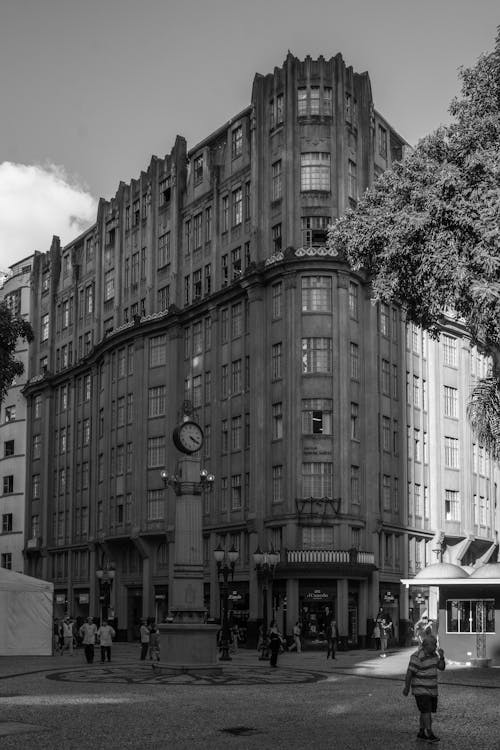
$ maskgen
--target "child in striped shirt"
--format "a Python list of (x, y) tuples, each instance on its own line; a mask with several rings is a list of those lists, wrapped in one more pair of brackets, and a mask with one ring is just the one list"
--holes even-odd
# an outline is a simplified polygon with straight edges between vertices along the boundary
[(426, 635), (422, 641), (421, 647), (411, 655), (405, 679), (405, 686), (403, 690), (403, 695), (407, 696), (411, 686), (420, 714), (420, 726), (417, 738), (433, 743), (439, 742), (439, 738), (432, 732), (432, 713), (436, 713), (438, 700), (438, 689), (437, 670), (445, 670), (444, 649), (437, 649), (437, 639), (431, 635)]

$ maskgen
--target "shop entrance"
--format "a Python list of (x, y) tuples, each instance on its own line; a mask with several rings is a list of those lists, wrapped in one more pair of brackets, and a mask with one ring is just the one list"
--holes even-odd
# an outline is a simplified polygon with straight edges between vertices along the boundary
[(314, 647), (319, 645), (323, 645), (326, 641), (326, 632), (329, 621), (336, 618), (336, 589), (330, 586), (320, 586), (314, 588), (308, 587), (301, 587), (299, 591), (300, 611), (299, 616), (302, 626), (302, 636), (305, 648), (306, 646)]

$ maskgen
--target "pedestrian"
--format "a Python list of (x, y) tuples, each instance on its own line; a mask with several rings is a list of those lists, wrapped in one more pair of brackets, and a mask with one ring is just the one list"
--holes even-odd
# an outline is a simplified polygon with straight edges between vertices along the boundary
[(149, 652), (149, 657), (151, 661), (156, 662), (160, 662), (160, 634), (155, 622), (151, 622), (150, 627)]
[(295, 625), (293, 627), (293, 644), (290, 646), (289, 651), (296, 649), (297, 653), (300, 654), (302, 649), (301, 638), (301, 634), (302, 630), (300, 622), (296, 621)]
[(111, 648), (112, 642), (116, 635), (114, 630), (108, 622), (104, 622), (97, 631), (97, 638), (99, 639), (101, 655), (101, 663), (105, 663), (106, 657), (109, 663), (111, 660)]
[(80, 627), (79, 634), (81, 638), (87, 663), (92, 664), (94, 660), (94, 648), (96, 639), (97, 627), (92, 617), (90, 615), (85, 623)]
[(439, 741), (439, 737), (434, 734), (432, 728), (432, 713), (436, 713), (438, 701), (438, 688), (437, 669), (443, 671), (445, 667), (444, 652), (441, 648), (437, 649), (437, 639), (431, 635), (427, 635), (423, 638), (421, 646), (411, 655), (405, 679), (405, 684), (402, 695), (408, 696), (411, 687), (420, 715), (419, 731), (416, 739), (421, 739), (434, 743)]
[(145, 619), (141, 619), (140, 636), (141, 647), (140, 660), (145, 660), (148, 653), (150, 640), (150, 630), (148, 627)]
[(266, 656), (266, 644), (265, 629), (263, 623), (260, 623), (258, 630), (257, 650), (259, 659), (264, 659)]
[(379, 625), (380, 637), (380, 647), (381, 651), (380, 658), (386, 658), (387, 654), (386, 654), (388, 642), (389, 634), (392, 627), (392, 624), (386, 621), (385, 618), (381, 618)]
[(231, 650), (233, 654), (238, 652), (238, 645), (239, 629), (237, 624), (234, 624), (231, 629), (232, 642), (232, 646)]
[(381, 645), (380, 641), (381, 635), (380, 621), (376, 619), (374, 626), (372, 634), (372, 638), (374, 641), (374, 646), (375, 650), (379, 650)]
[(66, 616), (63, 621), (62, 625), (63, 641), (63, 650), (68, 650), (70, 656), (73, 656), (73, 627), (72, 622), (69, 616)]
[(270, 665), (273, 667), (277, 667), (277, 660), (280, 649), (282, 645), (283, 641), (275, 620), (273, 620), (270, 625), (269, 632), (269, 639), (271, 655), (270, 658)]
[(327, 626), (327, 660), (330, 656), (333, 660), (337, 657), (335, 655), (338, 642), (338, 628), (335, 620), (332, 619)]
[(55, 618), (53, 625), (53, 653), (54, 655), (58, 654), (62, 654), (62, 650), (60, 638), (61, 638), (61, 627), (59, 619)]

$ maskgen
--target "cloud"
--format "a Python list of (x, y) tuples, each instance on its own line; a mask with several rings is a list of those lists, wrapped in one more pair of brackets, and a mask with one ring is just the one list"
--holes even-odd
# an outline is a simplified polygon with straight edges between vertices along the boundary
[(0, 268), (6, 270), (8, 266), (32, 254), (36, 250), (44, 253), (49, 249), (53, 235), (58, 235), (64, 246), (96, 220), (97, 201), (85, 188), (67, 174), (63, 167), (54, 164), (30, 165), (2, 162), (0, 166)]

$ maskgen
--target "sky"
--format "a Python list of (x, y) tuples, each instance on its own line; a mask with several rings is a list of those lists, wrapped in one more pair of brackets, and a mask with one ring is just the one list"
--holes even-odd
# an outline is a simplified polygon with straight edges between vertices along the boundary
[(500, 16), (499, 0), (230, 0), (0, 0), (0, 270), (36, 251), (46, 252), (55, 233), (65, 245), (95, 220), (98, 199), (113, 196), (121, 180), (128, 182), (148, 166), (152, 155), (163, 156), (172, 148), (177, 133), (184, 136), (190, 149), (250, 103), (254, 74), (267, 74), (283, 64), (289, 49), (297, 58), (341, 55), (358, 72), (369, 71), (375, 107), (411, 145), (440, 125), (449, 122), (448, 105), (460, 88), (458, 68), (472, 66), (482, 52), (492, 51)]

